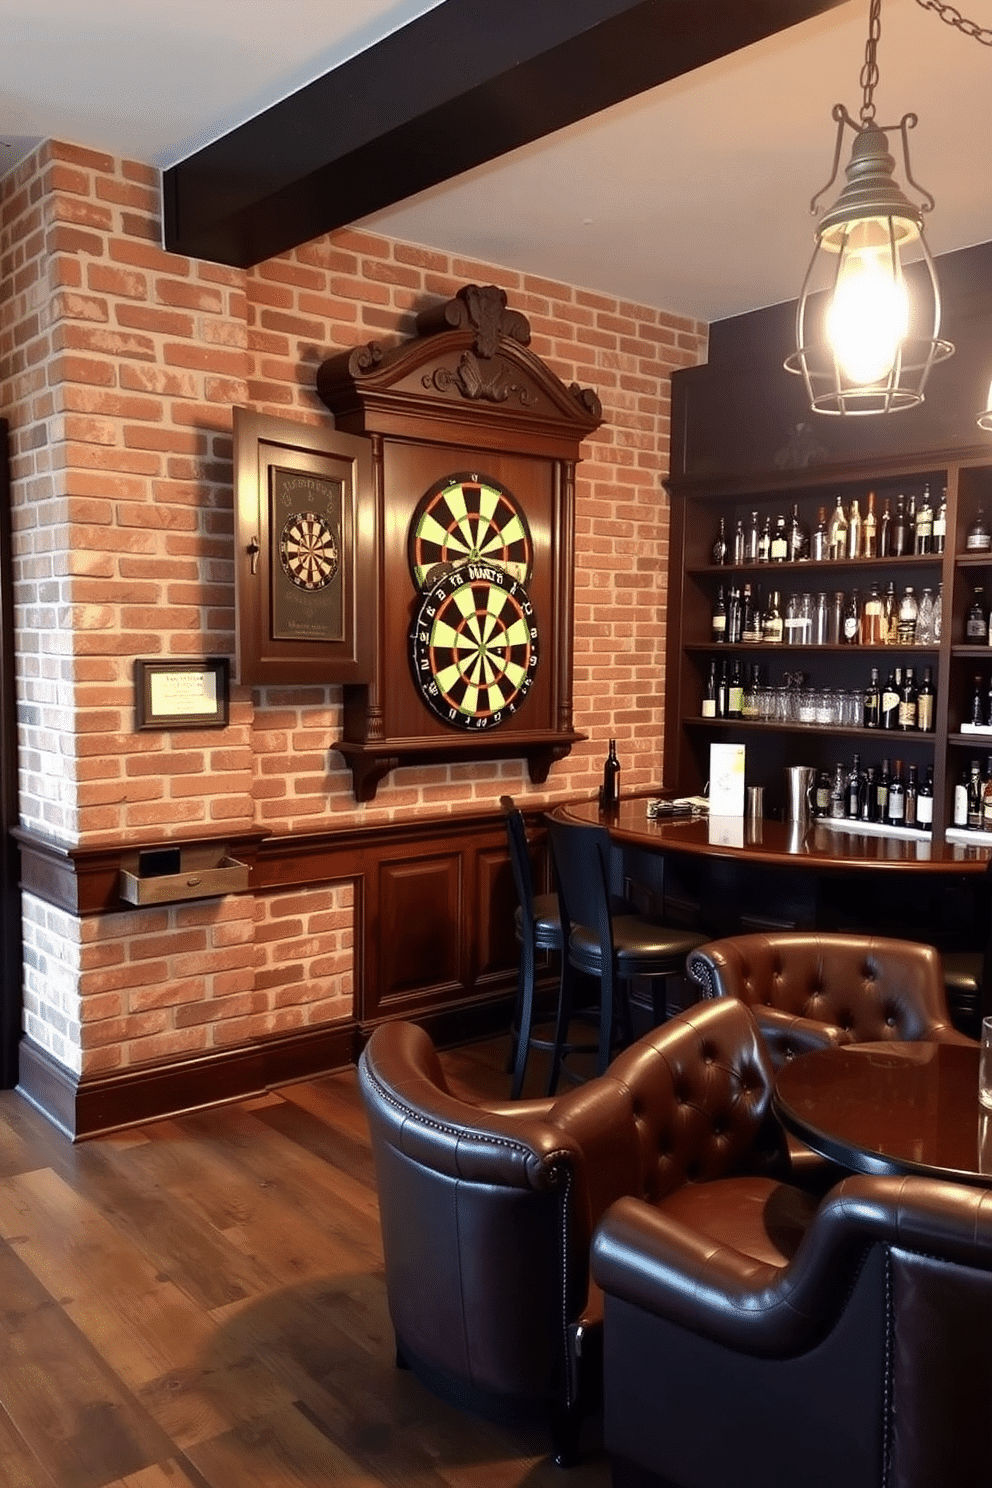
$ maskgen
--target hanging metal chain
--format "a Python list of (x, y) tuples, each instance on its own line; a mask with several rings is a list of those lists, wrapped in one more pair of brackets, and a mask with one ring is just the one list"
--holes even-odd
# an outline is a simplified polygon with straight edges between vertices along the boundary
[(944, 3), (940, 0), (916, 0), (922, 9), (934, 11), (943, 21), (984, 45), (992, 47), (992, 28), (981, 27), (975, 22), (964, 17), (954, 6)]
[(876, 57), (877, 47), (881, 32), (881, 22), (880, 18), (881, 0), (871, 0), (868, 35), (866, 43), (864, 64), (860, 76), (863, 93), (863, 100), (860, 112), (860, 119), (862, 126), (871, 123), (875, 116), (875, 107), (873, 99), (874, 90), (879, 80), (879, 73)]

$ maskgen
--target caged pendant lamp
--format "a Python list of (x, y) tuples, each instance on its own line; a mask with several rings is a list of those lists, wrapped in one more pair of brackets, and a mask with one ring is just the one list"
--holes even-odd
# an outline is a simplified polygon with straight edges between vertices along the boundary
[[(831, 178), (811, 201), (812, 213), (837, 178), (846, 126), (855, 134), (844, 189), (818, 222), (815, 248), (796, 310), (796, 350), (785, 362), (786, 369), (803, 377), (812, 410), (832, 415), (887, 414), (920, 405), (931, 366), (953, 354), (953, 345), (940, 337), (940, 296), (934, 265), (923, 231), (923, 215), (934, 206), (933, 197), (912, 179), (907, 131), (918, 123), (916, 114), (905, 114), (898, 125), (879, 126), (875, 121), (874, 90), (878, 80), (876, 53), (880, 30), (881, 0), (870, 0), (869, 31), (861, 80), (864, 95), (858, 123), (841, 103), (831, 113), (838, 125)], [(894, 179), (896, 161), (889, 151), (886, 129), (900, 131), (906, 180), (922, 199), (917, 206)]]

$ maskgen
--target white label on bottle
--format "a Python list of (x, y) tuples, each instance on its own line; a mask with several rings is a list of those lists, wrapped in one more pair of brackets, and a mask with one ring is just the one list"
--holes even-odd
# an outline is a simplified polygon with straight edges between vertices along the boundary
[(904, 815), (904, 794), (900, 792), (890, 790), (888, 804), (889, 820), (896, 823), (902, 822)]
[(716, 718), (716, 699), (703, 699), (701, 707), (701, 716), (704, 718)]
[(780, 618), (766, 621), (763, 630), (763, 638), (765, 642), (781, 643), (783, 634), (782, 622)]
[(967, 785), (959, 784), (955, 787), (954, 798), (954, 824), (958, 826), (967, 826), (968, 814), (968, 794)]
[(933, 800), (932, 796), (919, 795), (917, 799), (917, 821), (920, 826), (931, 825), (933, 820)]

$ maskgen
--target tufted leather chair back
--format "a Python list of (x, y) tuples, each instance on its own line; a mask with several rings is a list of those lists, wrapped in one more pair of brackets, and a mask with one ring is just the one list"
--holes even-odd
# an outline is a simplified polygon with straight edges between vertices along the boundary
[(756, 1010), (763, 1033), (772, 1030), (776, 1062), (812, 1046), (805, 1037), (811, 1025), (823, 1025), (826, 1040), (832, 1043), (960, 1039), (949, 1023), (939, 953), (930, 945), (888, 938), (839, 933), (783, 932), (735, 936), (712, 942), (689, 954), (686, 971), (705, 997), (736, 997)]

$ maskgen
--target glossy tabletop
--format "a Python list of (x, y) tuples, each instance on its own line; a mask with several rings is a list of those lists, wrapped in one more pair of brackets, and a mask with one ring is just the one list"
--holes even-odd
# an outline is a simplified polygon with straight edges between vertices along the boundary
[(814, 821), (806, 830), (783, 822), (707, 816), (653, 820), (647, 817), (647, 797), (633, 797), (622, 800), (617, 811), (602, 812), (596, 800), (568, 803), (555, 808), (554, 814), (568, 821), (606, 825), (613, 840), (659, 851), (714, 857), (724, 856), (759, 864), (772, 864), (828, 870), (846, 870), (878, 867), (914, 872), (983, 873), (992, 857), (992, 845), (933, 843), (924, 839), (878, 836), (858, 831), (856, 824), (839, 830)]
[(784, 1125), (816, 1151), (852, 1170), (867, 1173), (912, 1173), (992, 1187), (992, 1112), (982, 1107), (978, 1099), (979, 1046), (919, 1042), (851, 1045), (800, 1056), (786, 1065), (777, 1076), (773, 1105)]

